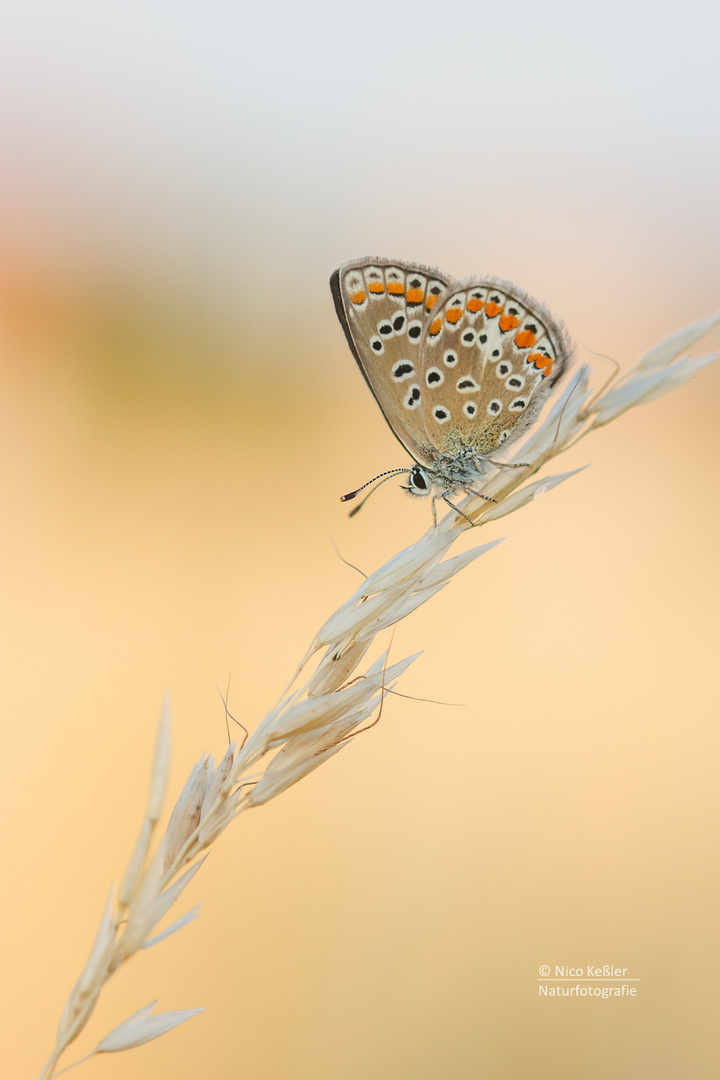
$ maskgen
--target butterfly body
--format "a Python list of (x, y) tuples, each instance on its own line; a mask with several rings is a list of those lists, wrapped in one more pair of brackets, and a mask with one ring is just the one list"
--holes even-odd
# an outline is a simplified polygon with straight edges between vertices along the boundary
[(355, 359), (394, 434), (418, 464), (410, 470), (409, 491), (428, 495), (434, 486), (443, 492), (467, 491), (486, 474), (498, 451), (528, 427), (568, 365), (573, 350), (563, 328), (542, 305), (511, 284), (492, 278), (474, 278), (461, 282), (423, 265), (368, 257), (346, 263), (333, 272), (331, 285), (337, 313)]

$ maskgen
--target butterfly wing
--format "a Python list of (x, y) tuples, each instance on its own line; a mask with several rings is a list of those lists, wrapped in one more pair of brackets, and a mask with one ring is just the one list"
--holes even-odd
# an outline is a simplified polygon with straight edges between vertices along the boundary
[(440, 298), (423, 330), (419, 361), (423, 419), (431, 441), (440, 455), (453, 459), (469, 451), (479, 456), (490, 456), (504, 443), (516, 438), (530, 424), (570, 361), (573, 349), (564, 329), (540, 303), (509, 283), (493, 279), (471, 279), (453, 286)]
[(430, 465), (436, 456), (425, 426), (420, 385), (420, 342), (431, 315), (452, 279), (434, 269), (414, 264), (375, 258), (364, 258), (343, 264), (332, 274), (330, 284), (338, 316), (356, 361), (392, 431), (415, 460), (425, 465)]

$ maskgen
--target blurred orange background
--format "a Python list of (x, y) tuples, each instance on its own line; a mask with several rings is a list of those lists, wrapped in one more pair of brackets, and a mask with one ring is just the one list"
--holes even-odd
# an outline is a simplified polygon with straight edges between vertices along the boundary
[[(111, 881), (122, 876), (144, 809), (157, 718), (167, 689), (173, 716), (172, 797), (201, 753), (227, 746), (220, 686), (241, 722), (253, 728), (278, 695), (319, 624), (359, 583), (334, 550), (367, 573), (429, 527), (430, 507), (387, 484), (352, 522), (337, 497), (404, 458), (359, 375), (335, 318), (326, 278), (337, 263), (369, 252), (436, 264), (455, 276), (489, 273), (511, 279), (548, 303), (584, 347), (615, 357), (625, 369), (661, 337), (719, 307), (718, 139), (717, 13), (698, 3), (516, 4), (397, 5), (30, 2), (5, 13), (0, 70), (4, 169), (0, 187), (0, 482), (4, 507), (0, 791), (5, 839), (2, 1006), (7, 1076), (36, 1076), (50, 1051), (62, 1007), (89, 950)], [(559, 459), (556, 472), (592, 461), (591, 469), (479, 536), (508, 538), (397, 629), (392, 656), (425, 650), (402, 683), (404, 693), (464, 707), (390, 698), (380, 724), (311, 776), (227, 832), (173, 914), (202, 902), (201, 919), (131, 963), (110, 984), (68, 1064), (136, 1008), (157, 997), (159, 1011), (206, 1005), (203, 1015), (146, 1047), (86, 1063), (77, 1077), (419, 1078), (565, 1080), (718, 1076), (718, 489), (720, 371), (710, 368), (688, 386), (615, 422)], [(617, 965), (639, 980), (634, 1000), (540, 999), (537, 979), (542, 965)]]

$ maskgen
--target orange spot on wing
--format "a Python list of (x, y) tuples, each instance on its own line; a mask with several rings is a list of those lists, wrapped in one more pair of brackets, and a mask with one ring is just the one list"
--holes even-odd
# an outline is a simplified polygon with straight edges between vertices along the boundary
[(499, 319), (499, 326), (502, 332), (506, 332), (517, 327), (519, 324), (519, 320), (515, 315), (505, 314)]
[(447, 310), (445, 316), (446, 321), (454, 325), (462, 318), (463, 312), (461, 308), (457, 307), (452, 307)]
[(551, 358), (541, 353), (534, 354), (531, 354), (527, 359), (528, 363), (532, 362), (537, 369), (541, 370), (543, 377), (547, 377), (551, 372), (553, 368), (553, 362)]
[(478, 312), (482, 309), (484, 302), (482, 299), (472, 297), (467, 303), (466, 307), (469, 312), (474, 314)]
[(415, 288), (416, 289), (410, 288), (407, 291), (406, 298), (408, 303), (415, 304), (421, 303), (424, 297), (423, 289)]
[(437, 294), (429, 294), (426, 300), (426, 308), (429, 312), (434, 305), (437, 299)]
[(352, 303), (357, 305), (361, 305), (365, 302), (366, 294), (364, 290), (360, 290), (350, 295), (352, 296), (350, 298)]
[(399, 282), (389, 282), (387, 286), (387, 290), (389, 294), (394, 295), (404, 295), (405, 289), (403, 283)]
[(488, 318), (493, 318), (503, 310), (501, 305), (491, 301), (486, 304), (485, 308), (485, 312)]
[(385, 291), (384, 283), (377, 281), (372, 281), (368, 286), (369, 292), (376, 295), (381, 294)]
[(535, 343), (536, 337), (531, 331), (526, 329), (519, 332), (515, 337), (515, 343), (518, 348), (523, 349), (532, 347)]
[(442, 317), (437, 317), (431, 324), (428, 332), (430, 337), (435, 337), (439, 333), (442, 326)]

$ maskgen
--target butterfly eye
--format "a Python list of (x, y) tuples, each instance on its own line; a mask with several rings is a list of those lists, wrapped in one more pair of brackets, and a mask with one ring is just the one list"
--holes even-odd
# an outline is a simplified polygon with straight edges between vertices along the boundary
[(429, 492), (429, 484), (427, 475), (424, 469), (419, 466), (415, 466), (410, 472), (408, 477), (409, 483), (408, 490), (412, 493), (426, 496)]

